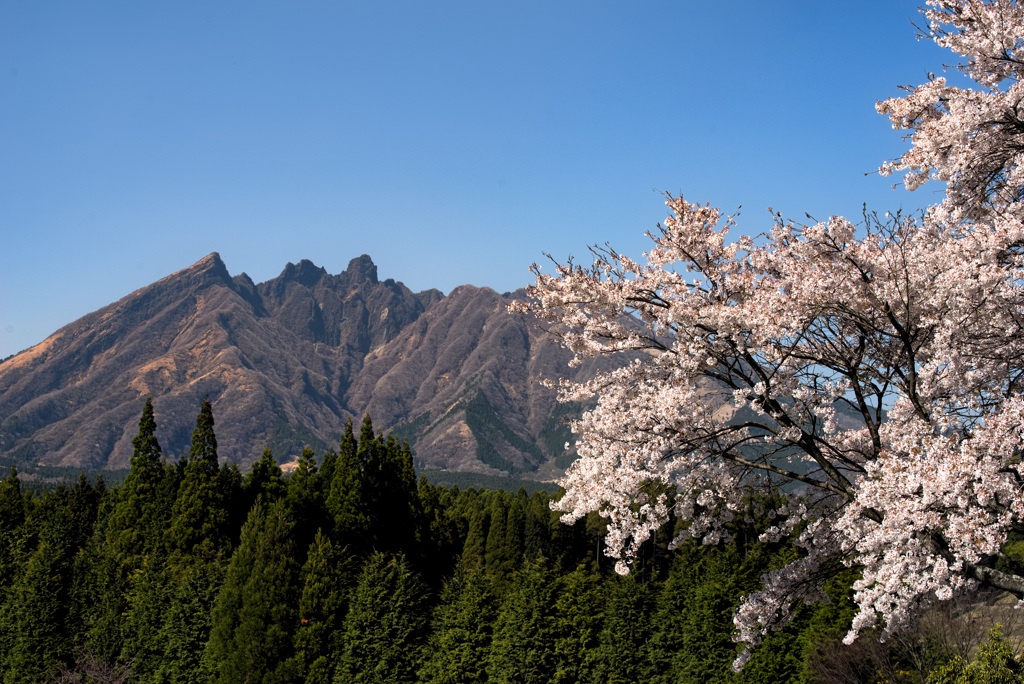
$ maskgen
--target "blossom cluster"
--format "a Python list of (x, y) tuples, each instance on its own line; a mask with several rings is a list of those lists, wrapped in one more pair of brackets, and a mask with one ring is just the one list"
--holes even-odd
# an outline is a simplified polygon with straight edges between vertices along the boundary
[(932, 179), (947, 183), (946, 198), (939, 208), (953, 220), (964, 218), (978, 220), (993, 212), (1021, 212), (1024, 167), (1021, 161), (1021, 144), (1024, 140), (1024, 83), (1024, 45), (1021, 40), (1024, 10), (1017, 2), (1009, 0), (930, 0), (925, 11), (928, 38), (959, 55), (958, 70), (979, 88), (962, 88), (951, 85), (945, 77), (930, 74), (928, 83), (904, 88), (909, 94), (877, 103), (877, 111), (888, 116), (895, 129), (907, 131), (912, 147), (897, 159), (882, 166), (882, 173), (905, 171), (904, 181), (911, 190)]

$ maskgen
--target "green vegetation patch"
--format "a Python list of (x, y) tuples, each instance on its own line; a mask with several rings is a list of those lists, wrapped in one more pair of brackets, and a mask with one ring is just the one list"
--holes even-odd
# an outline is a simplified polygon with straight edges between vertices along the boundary
[(446, 487), (457, 486), (463, 490), (473, 487), (482, 490), (514, 492), (521, 488), (531, 495), (537, 492), (555, 493), (558, 489), (557, 483), (551, 482), (543, 482), (500, 476), (432, 469), (420, 469), (417, 473), (426, 478), (432, 484)]
[(517, 468), (501, 456), (496, 447), (496, 443), (505, 442), (527, 457), (533, 467), (527, 469), (535, 471), (536, 465), (546, 460), (539, 447), (516, 434), (500, 419), (483, 395), (482, 391), (478, 390), (465, 405), (466, 422), (477, 441), (477, 456), (483, 463), (507, 472), (517, 472)]
[(279, 461), (286, 461), (298, 444), (308, 446), (318, 452), (327, 451), (329, 445), (312, 432), (308, 427), (301, 423), (294, 425), (287, 420), (284, 415), (279, 413), (275, 418), (268, 435), (268, 446)]

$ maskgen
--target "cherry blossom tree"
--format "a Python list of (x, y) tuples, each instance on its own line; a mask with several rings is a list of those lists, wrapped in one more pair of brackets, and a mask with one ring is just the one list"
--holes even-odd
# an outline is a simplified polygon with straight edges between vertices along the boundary
[(904, 88), (909, 95), (880, 102), (877, 110), (889, 116), (895, 128), (910, 131), (911, 148), (896, 160), (882, 166), (882, 174), (906, 170), (905, 183), (911, 191), (931, 179), (947, 183), (946, 200), (938, 207), (942, 220), (983, 220), (992, 213), (1010, 213), (1020, 216), (1024, 194), (1024, 168), (1021, 163), (1024, 137), (1024, 55), (1020, 44), (1024, 22), (1024, 8), (1009, 0), (940, 0), (928, 2), (926, 32), (936, 43), (955, 52), (962, 59), (955, 67), (979, 86), (976, 90), (950, 86), (945, 78), (930, 74), (927, 84)]
[(1024, 578), (994, 567), (1010, 531), (1024, 531), (1024, 267), (1022, 222), (1024, 126), (1021, 119), (1024, 13), (1008, 0), (928, 0), (926, 33), (962, 57), (961, 71), (975, 81), (977, 90), (954, 88), (938, 77), (878, 106), (911, 140), (911, 149), (882, 172), (903, 172), (911, 189), (933, 177), (948, 184), (944, 202), (919, 217), (868, 215), (860, 225), (839, 217), (804, 226), (776, 215), (769, 231), (754, 238), (735, 235), (735, 221), (716, 209), (667, 195), (671, 215), (649, 235), (654, 244), (641, 264), (608, 248), (595, 248), (593, 265), (557, 264), (552, 276), (536, 267), (531, 299), (512, 308), (539, 316), (580, 363), (594, 357), (620, 357), (623, 363), (584, 382), (556, 382), (561, 401), (597, 401), (573, 426), (579, 456), (562, 481), (566, 493), (555, 505), (569, 523), (595, 510), (608, 519), (607, 548), (621, 573), (650, 534), (674, 516), (686, 522), (676, 542), (692, 537), (713, 544), (727, 534), (726, 524), (758, 487), (786, 485), (786, 500), (764, 540), (793, 537), (804, 552), (798, 560), (763, 577), (763, 589), (744, 598), (735, 616), (737, 639), (749, 646), (735, 664), (740, 667), (764, 634), (785, 624), (795, 602), (822, 600), (824, 581), (846, 565), (861, 568), (854, 595), (859, 608), (846, 640), (879, 623), (885, 636), (902, 627), (924, 606), (985, 583), (1024, 598)]

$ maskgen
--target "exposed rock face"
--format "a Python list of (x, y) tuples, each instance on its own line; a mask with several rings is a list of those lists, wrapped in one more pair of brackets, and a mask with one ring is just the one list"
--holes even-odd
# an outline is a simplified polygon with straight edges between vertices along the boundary
[(558, 419), (565, 411), (536, 380), (566, 373), (568, 356), (529, 321), (506, 313), (508, 298), (485, 288), (462, 286), (446, 297), (436, 290), (414, 293), (395, 280), (378, 281), (376, 266), (367, 255), (352, 260), (344, 272), (333, 276), (307, 260), (287, 265), (279, 277), (257, 285), (245, 273), (232, 278), (217, 253), (64, 327), (42, 343), (0, 364), (0, 456), (55, 465), (126, 467), (144, 398), (152, 394), (161, 444), (172, 458), (186, 449), (201, 399), (207, 394), (213, 404), (220, 455), (244, 465), (254, 460), (268, 444), (281, 461), (309, 444), (319, 449), (336, 443), (347, 418), (369, 411), (377, 427), (395, 430), (411, 440), (419, 464), (482, 472), (551, 470), (554, 459), (564, 466), (565, 430)]
[(561, 454), (564, 438), (548, 446), (561, 424), (551, 420), (556, 407), (554, 394), (538, 384), (539, 377), (555, 377), (555, 367), (567, 370), (568, 353), (545, 339), (543, 333), (529, 321), (506, 313), (508, 299), (489, 289), (461, 285), (386, 345), (369, 353), (347, 396), (350, 406), (366, 406), (374, 418), (403, 428), (415, 445), (419, 456), (433, 464), (456, 470), (503, 470), (530, 471)]

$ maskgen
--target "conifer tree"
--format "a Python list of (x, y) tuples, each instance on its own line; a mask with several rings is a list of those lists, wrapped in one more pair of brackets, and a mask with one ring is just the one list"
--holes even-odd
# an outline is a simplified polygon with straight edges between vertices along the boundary
[(203, 659), (204, 649), (209, 637), (211, 626), (211, 614), (224, 574), (221, 563), (216, 560), (195, 559), (189, 566), (186, 575), (173, 594), (159, 638), (165, 646), (154, 681), (170, 684), (208, 684), (213, 674), (207, 667), (207, 662)]
[(357, 554), (366, 551), (369, 526), (363, 488), (363, 476), (358, 453), (359, 447), (354, 436), (350, 418), (346, 423), (345, 431), (340, 443), (340, 448), (327, 502), (327, 508), (333, 522), (335, 540), (339, 545), (347, 547)]
[(269, 446), (263, 451), (259, 460), (255, 462), (245, 479), (244, 486), (244, 507), (247, 515), (257, 500), (262, 497), (264, 504), (268, 506), (284, 496), (287, 490), (283, 477), (282, 470), (275, 460)]
[(206, 668), (217, 682), (280, 682), (295, 678), (295, 662), (288, 662), (293, 653), (293, 637), (297, 624), (298, 575), (299, 570), (291, 537), (292, 523), (286, 518), (283, 503), (265, 505), (258, 501), (251, 510), (241, 534), (240, 542), (231, 559), (212, 614), (210, 638), (206, 646)]
[(382, 445), (383, 449), (379, 457), (380, 463), (377, 473), (379, 479), (374, 488), (377, 494), (372, 514), (375, 525), (376, 548), (401, 552), (411, 557), (420, 555), (416, 542), (416, 533), (422, 509), (418, 496), (418, 490), (412, 455), (408, 442), (399, 443), (390, 433)]
[(734, 582), (733, 571), (739, 559), (735, 557), (724, 558), (717, 550), (690, 543), (681, 548), (658, 600), (654, 623), (657, 627), (651, 639), (652, 682), (725, 682), (733, 680), (729, 667), (737, 655), (732, 639), (731, 609), (741, 592)]
[(425, 596), (422, 584), (402, 555), (392, 556), (378, 552), (368, 558), (356, 587), (344, 625), (344, 647), (339, 664), (336, 682), (358, 684), (399, 684), (416, 681), (416, 673), (420, 664), (427, 627)]
[(377, 460), (374, 453), (380, 445), (374, 430), (371, 418), (367, 411), (361, 424), (357, 450), (360, 456), (361, 463), (366, 464), (372, 463)]
[(220, 465), (218, 476), (218, 487), (226, 513), (226, 533), (229, 539), (229, 546), (234, 547), (238, 542), (238, 538), (241, 528), (247, 517), (250, 506), (245, 497), (244, 480), (236, 462), (226, 462)]
[(511, 581), (515, 567), (513, 559), (513, 550), (506, 542), (507, 522), (507, 507), (504, 492), (496, 492), (493, 497), (491, 502), (489, 519), (490, 523), (488, 529), (485, 548), (485, 561), (486, 573), (493, 583), (499, 595), (503, 594), (505, 588)]
[(442, 593), (440, 605), (436, 609), (432, 620), (426, 659), (420, 673), (421, 680), (439, 684), (473, 684), (487, 681), (486, 667), (493, 636), (493, 626), (497, 613), (497, 600), (491, 585), (482, 570), (468, 571), (461, 564), (453, 577), (448, 580)]
[(362, 423), (358, 440), (357, 457), (361, 478), (361, 491), (363, 508), (365, 512), (367, 525), (367, 539), (371, 549), (377, 550), (392, 549), (390, 543), (381, 544), (385, 541), (382, 534), (384, 509), (388, 495), (386, 491), (388, 470), (388, 454), (383, 438), (375, 435), (370, 417), (367, 412)]
[(76, 602), (73, 592), (75, 556), (91, 534), (98, 504), (98, 495), (90, 483), (83, 478), (70, 490), (62, 486), (45, 497), (35, 512), (39, 531), (38, 542), (10, 590), (0, 616), (0, 641), (5, 651), (0, 657), (0, 668), (4, 673), (4, 684), (40, 681), (50, 671), (71, 659), (80, 623), (76, 620), (73, 612)]
[(529, 502), (524, 488), (520, 488), (516, 495), (512, 496), (509, 502), (506, 518), (505, 543), (508, 550), (506, 561), (509, 565), (511, 572), (521, 567), (524, 557), (526, 507)]
[(543, 559), (526, 565), (516, 578), (501, 606), (495, 625), (491, 651), (487, 663), (488, 681), (497, 684), (538, 684), (550, 682), (557, 672), (555, 651), (556, 639), (555, 577)]
[(160, 500), (157, 494), (164, 476), (161, 448), (155, 434), (156, 424), (151, 397), (147, 397), (140, 420), (138, 432), (132, 441), (133, 447), (130, 472), (120, 490), (119, 501), (112, 514), (108, 529), (108, 537), (122, 563), (132, 570), (139, 566), (139, 557), (152, 550), (158, 536), (155, 532), (164, 525), (169, 514), (168, 502)]
[(142, 567), (145, 558), (154, 552), (161, 539), (170, 515), (171, 503), (164, 495), (162, 484), (165, 474), (160, 446), (155, 434), (156, 426), (151, 397), (147, 397), (139, 423), (139, 430), (134, 438), (130, 472), (120, 490), (100, 536), (96, 536), (87, 559), (94, 586), (87, 609), (90, 614), (89, 642), (94, 654), (113, 661), (120, 656), (123, 636), (122, 616), (127, 612), (130, 577)]
[(480, 498), (475, 501), (473, 506), (468, 513), (470, 520), (461, 555), (461, 565), (468, 571), (483, 570), (486, 566), (486, 541), (490, 523), (490, 512), (489, 499)]
[(0, 483), (0, 532), (5, 534), (21, 525), (25, 519), (25, 505), (16, 466), (12, 465), (8, 475)]
[(179, 555), (196, 555), (208, 560), (226, 552), (229, 545), (229, 517), (218, 466), (216, 438), (214, 432), (214, 422), (211, 403), (204, 397), (192, 437), (188, 460), (183, 473), (183, 478), (173, 507), (168, 536), (169, 546)]
[(338, 454), (333, 447), (329, 447), (327, 451), (324, 453), (319, 467), (315, 468), (322, 477), (322, 481), (327, 487), (321, 493), (325, 501), (329, 493), (330, 484), (333, 478), (334, 472), (338, 459)]
[(0, 483), (0, 605), (2, 605), (7, 591), (15, 577), (28, 541), (27, 531), (24, 527), (25, 519), (25, 504), (16, 467), (12, 465), (10, 472)]
[(651, 583), (642, 583), (638, 578), (638, 572), (625, 576), (617, 575), (606, 583), (604, 619), (596, 655), (596, 681), (612, 684), (632, 684), (647, 680), (649, 669), (649, 643), (653, 626), (651, 618), (654, 611), (655, 594)]
[(318, 530), (310, 548), (302, 573), (302, 590), (299, 606), (300, 625), (295, 638), (296, 658), (300, 672), (306, 673), (306, 684), (329, 684), (333, 681), (338, 657), (343, 649), (342, 627), (354, 585), (358, 577), (354, 559), (343, 549), (336, 547), (322, 530)]
[(465, 532), (460, 530), (459, 517), (456, 513), (450, 490), (445, 490), (427, 481), (426, 477), (420, 477), (417, 495), (421, 512), (417, 518), (417, 545), (422, 553), (421, 566), (428, 582), (433, 587), (440, 587), (444, 578), (448, 576), (454, 568), (465, 539)]
[(91, 483), (86, 475), (81, 473), (74, 487), (62, 491), (64, 496), (58, 496), (59, 502), (58, 507), (62, 513), (55, 518), (61, 526), (61, 534), (68, 535), (67, 543), (76, 551), (85, 546), (92, 535), (99, 511), (101, 500), (103, 492)]
[(26, 521), (26, 502), (23, 497), (16, 467), (12, 465), (10, 472), (0, 483), (0, 673), (6, 670), (9, 656), (13, 649), (13, 641), (17, 636), (17, 610), (11, 588), (21, 571), (26, 557), (31, 550), (32, 536)]
[(23, 572), (10, 591), (10, 596), (0, 616), (0, 641), (7, 650), (0, 658), (0, 667), (4, 672), (4, 684), (33, 684), (42, 680), (61, 663), (69, 661), (73, 653), (73, 638), (70, 610), (72, 599), (70, 590), (72, 579), (72, 551), (69, 544), (47, 533), (29, 558)]
[(527, 506), (524, 527), (524, 556), (526, 560), (534, 560), (542, 556), (550, 557), (550, 547), (552, 523), (553, 516), (549, 506), (549, 498), (545, 493), (538, 491), (531, 496)]
[(603, 618), (602, 606), (603, 598), (597, 577), (588, 572), (581, 564), (575, 571), (560, 578), (555, 606), (557, 612), (554, 649), (555, 653), (555, 673), (551, 680), (552, 684), (575, 684), (587, 682), (597, 683), (597, 653)]
[(294, 521), (294, 535), (297, 548), (308, 549), (314, 537), (321, 528), (331, 529), (326, 516), (326, 497), (321, 473), (318, 470), (313, 450), (307, 447), (302, 450), (295, 468), (287, 478), (284, 498), (289, 518)]
[(165, 637), (165, 625), (169, 620), (170, 609), (173, 603), (176, 589), (176, 579), (171, 570), (166, 548), (159, 545), (154, 552), (146, 558), (142, 566), (129, 577), (129, 587), (127, 599), (127, 611), (121, 623), (123, 638), (122, 661), (131, 663), (134, 677), (139, 681), (156, 681), (156, 673), (161, 667), (166, 648)]
[[(62, 508), (66, 511), (67, 521), (55, 534), (65, 536), (71, 553), (71, 587), (67, 589), (70, 602), (68, 608), (72, 642), (79, 645), (85, 637), (88, 621), (94, 612), (94, 600), (103, 579), (92, 570), (96, 546), (93, 542), (101, 509), (108, 518), (110, 508), (105, 505), (106, 488), (102, 476), (97, 477), (97, 485), (93, 485), (84, 474), (80, 472), (77, 484), (67, 491)], [(56, 519), (61, 520), (64, 516), (58, 515)]]
[(214, 419), (212, 411), (212, 406), (207, 395), (203, 399), (191, 439), (188, 460), (189, 464), (198, 464), (207, 470), (209, 474), (213, 474), (216, 470), (218, 463), (217, 442), (214, 430)]
[[(120, 657), (122, 649), (122, 618), (127, 608), (128, 577), (107, 539), (107, 524), (97, 525), (93, 536), (75, 559), (73, 596), (76, 619), (82, 622), (87, 631), (85, 639), (90, 656), (109, 663), (116, 662)], [(108, 514), (104, 522), (109, 522)]]
[(738, 675), (730, 669), (739, 651), (734, 640), (735, 627), (732, 616), (742, 597), (757, 587), (760, 576), (768, 566), (784, 563), (793, 550), (785, 548), (773, 555), (772, 548), (757, 541), (751, 529), (734, 526), (732, 541), (716, 547), (703, 546), (691, 540), (680, 547), (669, 576), (659, 596), (654, 622), (657, 627), (651, 637), (652, 682), (753, 682), (798, 681), (804, 674), (800, 646), (795, 633), (806, 621), (804, 611), (785, 629), (771, 633), (753, 653), (749, 662)]
[(394, 552), (401, 551), (407, 555), (414, 550), (418, 505), (416, 481), (411, 452), (407, 444), (401, 445), (389, 434), (387, 438), (375, 433), (368, 413), (364, 418), (360, 431), (357, 454), (361, 476), (361, 493), (368, 526), (368, 537), (373, 549)]

